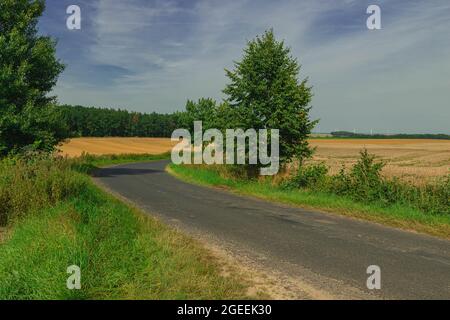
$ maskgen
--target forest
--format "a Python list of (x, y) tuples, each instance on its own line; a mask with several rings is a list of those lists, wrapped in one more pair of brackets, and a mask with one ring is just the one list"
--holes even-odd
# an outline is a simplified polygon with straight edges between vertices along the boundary
[(59, 106), (63, 120), (67, 127), (69, 137), (107, 137), (111, 136), (130, 137), (134, 136), (147, 137), (170, 137), (173, 131), (180, 127), (180, 120), (182, 113), (178, 112), (170, 114), (146, 113), (133, 112), (125, 110), (106, 109), (102, 108), (64, 105)]

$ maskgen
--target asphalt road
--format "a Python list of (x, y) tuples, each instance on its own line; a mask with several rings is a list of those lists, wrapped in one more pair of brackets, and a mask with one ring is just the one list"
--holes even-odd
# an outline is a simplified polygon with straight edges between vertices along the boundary
[[(172, 223), (213, 236), (226, 244), (231, 244), (245, 248), (247, 253), (271, 267), (309, 278), (324, 290), (333, 287), (335, 291), (341, 288), (353, 288), (364, 297), (396, 299), (450, 299), (450, 241), (395, 229), (336, 215), (321, 213), (236, 195), (226, 191), (192, 185), (182, 182), (165, 172), (166, 160), (160, 162), (128, 164), (99, 170), (95, 175), (99, 182), (151, 213), (160, 217), (168, 223)], [(368, 275), (366, 272), (369, 265), (378, 265), (381, 271), (381, 290), (368, 290), (366, 284)]]

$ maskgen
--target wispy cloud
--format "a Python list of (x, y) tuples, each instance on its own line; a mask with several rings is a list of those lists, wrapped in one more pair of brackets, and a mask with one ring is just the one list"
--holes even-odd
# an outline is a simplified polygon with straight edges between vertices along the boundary
[[(272, 27), (279, 38), (284, 39), (303, 66), (301, 75), (309, 77), (315, 91), (313, 116), (321, 119), (320, 130), (349, 129), (387, 131), (437, 131), (448, 132), (450, 72), (450, 40), (447, 35), (450, 28), (450, 3), (445, 0), (435, 0), (432, 5), (423, 1), (307, 0), (257, 1), (253, 0), (219, 1), (215, 0), (179, 1), (110, 0), (82, 1), (83, 13), (87, 27), (76, 33), (62, 33), (55, 29), (56, 8), (61, 2), (48, 0), (49, 12), (43, 23), (44, 30), (60, 36), (60, 48), (67, 63), (78, 68), (68, 68), (59, 84), (57, 91), (62, 102), (121, 107), (144, 111), (169, 112), (183, 108), (186, 99), (207, 96), (221, 99), (221, 90), (227, 81), (223, 70), (241, 57), (246, 41)], [(382, 7), (382, 30), (370, 31), (366, 28), (366, 9), (373, 1)], [(78, 48), (79, 55), (71, 54), (67, 47)]]

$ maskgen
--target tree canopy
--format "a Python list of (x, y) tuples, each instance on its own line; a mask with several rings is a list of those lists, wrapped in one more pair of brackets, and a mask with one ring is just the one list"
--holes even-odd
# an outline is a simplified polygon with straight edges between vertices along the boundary
[(295, 159), (302, 159), (311, 155), (311, 150), (308, 146), (307, 138), (317, 121), (311, 121), (309, 115), (312, 92), (311, 87), (308, 86), (307, 79), (299, 80), (300, 66), (296, 59), (291, 56), (289, 48), (285, 46), (283, 41), (277, 41), (271, 29), (248, 43), (241, 61), (235, 63), (234, 70), (225, 70), (230, 82), (224, 90), (229, 105), (234, 111), (234, 121), (233, 126), (245, 129), (251, 128), (258, 129), (279, 129), (280, 139), (280, 160), (282, 164)]
[(63, 71), (64, 66), (55, 56), (55, 41), (49, 37), (38, 35), (37, 23), (45, 8), (45, 0), (1, 0), (0, 5), (0, 155), (18, 152), (26, 148), (37, 150), (52, 150), (57, 143), (65, 137), (66, 131), (59, 114), (53, 103), (55, 98), (48, 96), (56, 83), (58, 75)]
[(70, 137), (134, 137), (138, 136), (143, 137), (170, 137), (174, 130), (183, 126), (185, 122), (181, 122), (181, 117), (183, 113), (177, 112), (170, 114), (162, 114), (153, 112), (148, 114), (118, 109), (119, 110), (93, 107), (63, 105), (59, 107), (62, 115), (63, 122), (67, 125)]

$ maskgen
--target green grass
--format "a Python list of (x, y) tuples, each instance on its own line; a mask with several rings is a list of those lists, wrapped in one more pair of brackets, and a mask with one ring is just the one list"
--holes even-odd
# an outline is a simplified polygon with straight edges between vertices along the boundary
[[(17, 164), (21, 177), (25, 171), (30, 176), (41, 178), (50, 171), (64, 177), (70, 177), (70, 186), (82, 186), (72, 193), (62, 194), (57, 198), (47, 197), (40, 205), (33, 206), (33, 202), (24, 205), (26, 212), (14, 215), (9, 221), (0, 248), (0, 299), (231, 299), (246, 298), (247, 282), (237, 274), (222, 277), (219, 262), (198, 243), (166, 226), (138, 210), (127, 205), (98, 188), (83, 171), (96, 166), (124, 162), (161, 159), (166, 156), (133, 157), (135, 156), (107, 157), (78, 160), (63, 160), (49, 168), (44, 168), (56, 160), (45, 160), (32, 164)], [(15, 175), (2, 171), (0, 175), (0, 193), (8, 204), (7, 209), (14, 211), (13, 204), (21, 199), (26, 202), (26, 198), (8, 184), (14, 181), (19, 182), (19, 188), (28, 186)], [(74, 264), (81, 268), (81, 290), (67, 290), (66, 283), (68, 276), (66, 268)], [(41, 193), (51, 191), (64, 190), (63, 182), (52, 182), (31, 192)], [(5, 186), (14, 191), (6, 194)], [(8, 168), (6, 163), (1, 169)]]
[(170, 153), (164, 153), (162, 154), (131, 154), (109, 155), (100, 155), (98, 156), (94, 155), (84, 154), (77, 160), (75, 160), (75, 166), (79, 166), (76, 169), (79, 171), (87, 173), (94, 169), (99, 168), (106, 166), (129, 163), (148, 161), (154, 161), (168, 159), (170, 158)]
[(313, 192), (303, 189), (296, 189), (292, 190), (286, 189), (274, 184), (268, 180), (264, 181), (259, 181), (228, 178), (223, 176), (217, 171), (204, 166), (199, 166), (177, 165), (171, 164), (168, 171), (187, 182), (203, 185), (229, 189), (231, 191), (241, 194), (254, 196), (272, 201), (285, 203), (298, 206), (330, 212), (367, 220), (405, 229), (412, 230), (450, 239), (450, 215), (437, 215), (425, 214), (421, 211), (407, 206), (399, 204), (387, 206), (381, 203), (374, 203), (366, 204), (358, 202), (348, 198), (327, 193)]

